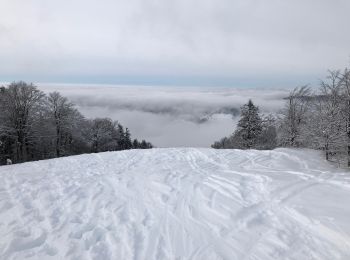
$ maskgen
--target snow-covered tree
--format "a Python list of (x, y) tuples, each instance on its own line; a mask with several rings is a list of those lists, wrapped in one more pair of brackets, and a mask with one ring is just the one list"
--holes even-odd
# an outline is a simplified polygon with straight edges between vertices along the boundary
[(139, 141), (136, 139), (134, 139), (132, 143), (132, 148), (135, 149), (139, 149), (140, 147)]
[(246, 104), (241, 107), (241, 117), (238, 123), (237, 128), (234, 134), (234, 138), (238, 141), (240, 148), (247, 149), (256, 148), (258, 144), (258, 139), (262, 132), (262, 120), (259, 114), (259, 108), (253, 104), (253, 103), (250, 99), (247, 104)]
[(132, 149), (133, 145), (132, 143), (131, 136), (130, 132), (128, 128), (127, 129), (126, 127), (125, 132), (123, 136), (124, 142), (124, 148), (127, 149)]
[(44, 93), (38, 90), (34, 85), (19, 81), (21, 82), (12, 82), (8, 87), (1, 90), (0, 111), (1, 109), (1, 134), (6, 139), (5, 141), (10, 148), (8, 151), (14, 162), (23, 162), (35, 157), (33, 146), (36, 139), (35, 133), (33, 131), (33, 126), (37, 119), (43, 103), (44, 97)]
[(345, 122), (342, 118), (342, 107), (341, 84), (340, 71), (330, 71), (326, 81), (321, 81), (319, 94), (314, 96), (313, 97), (310, 103), (309, 110), (307, 114), (306, 124), (307, 126), (304, 132), (305, 140), (310, 140), (305, 144), (309, 147), (324, 150), (326, 158), (328, 161), (331, 155), (341, 154), (345, 151), (344, 143), (346, 143)]
[(126, 149), (125, 134), (124, 127), (120, 124), (118, 124), (117, 127), (118, 138), (117, 143), (117, 148), (118, 150), (122, 150)]
[(350, 69), (346, 68), (342, 74), (341, 77), (341, 84), (343, 100), (342, 113), (344, 122), (346, 122), (346, 125), (345, 130), (347, 138), (346, 142), (347, 158), (347, 164), (349, 168), (350, 166)]
[(115, 122), (108, 118), (97, 118), (93, 120), (92, 119), (90, 132), (91, 148), (92, 152), (96, 152), (111, 151), (115, 150), (118, 146), (117, 141), (118, 143), (118, 133), (116, 128), (117, 124), (117, 122)]
[(147, 142), (144, 140), (142, 140), (140, 144), (140, 148), (143, 149), (149, 149), (153, 148), (153, 145), (151, 143)]
[(231, 149), (238, 148), (238, 147), (234, 145), (233, 140), (233, 135), (229, 137), (224, 137), (218, 141), (214, 142), (214, 144), (210, 147), (217, 149)]
[(145, 142), (147, 141), (143, 140), (140, 142), (136, 139), (134, 139), (132, 143), (132, 149), (149, 149), (153, 148), (153, 145), (149, 142)]
[(49, 117), (52, 121), (54, 125), (55, 131), (55, 147), (56, 157), (60, 157), (64, 146), (64, 138), (71, 135), (72, 129), (79, 113), (77, 111), (74, 107), (73, 103), (69, 102), (68, 99), (62, 96), (57, 92), (53, 92), (48, 95), (47, 102), (47, 108)]
[(251, 100), (241, 108), (241, 117), (238, 123), (237, 127), (235, 131), (231, 136), (222, 138), (222, 139), (214, 143), (211, 147), (217, 149), (263, 149), (261, 150), (269, 149), (273, 149), (277, 146), (277, 142), (276, 119), (270, 115), (263, 118), (262, 119), (260, 115), (259, 108), (253, 104)]
[(257, 147), (255, 148), (265, 150), (269, 150), (273, 149), (277, 147), (277, 136), (276, 119), (274, 116), (270, 115), (266, 116), (262, 119), (262, 131), (260, 135), (258, 136)]
[(108, 118), (98, 118), (94, 120), (86, 120), (82, 115), (68, 99), (62, 96), (57, 92), (51, 93), (47, 96), (34, 85), (23, 82), (15, 82), (5, 87), (0, 87), (0, 164), (6, 164), (6, 159), (11, 159), (14, 163), (42, 159), (85, 153), (89, 152), (114, 151), (118, 150), (131, 149), (135, 147), (147, 149), (153, 147), (152, 144), (145, 141), (141, 142), (136, 141), (134, 146), (131, 140), (131, 135), (129, 129)]
[(302, 87), (298, 87), (291, 91), (289, 95), (286, 99), (287, 101), (285, 107), (282, 111), (282, 118), (279, 131), (279, 141), (282, 146), (286, 146), (297, 147), (302, 146), (304, 141), (302, 135), (303, 127), (305, 126), (307, 117), (306, 116), (310, 99), (310, 94), (311, 92), (309, 86), (304, 86)]

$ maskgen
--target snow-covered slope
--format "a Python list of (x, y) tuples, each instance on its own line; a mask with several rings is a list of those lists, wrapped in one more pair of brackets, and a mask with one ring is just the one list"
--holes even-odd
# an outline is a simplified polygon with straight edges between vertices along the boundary
[(170, 149), (137, 150), (86, 155), (0, 167), (0, 259), (230, 259), (299, 259), (350, 259), (350, 173), (338, 171), (323, 161), (317, 152), (305, 150), (246, 151), (180, 148)]

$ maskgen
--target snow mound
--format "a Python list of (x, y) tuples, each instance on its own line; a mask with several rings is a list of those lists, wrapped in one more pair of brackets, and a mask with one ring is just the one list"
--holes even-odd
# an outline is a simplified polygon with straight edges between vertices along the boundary
[(85, 155), (0, 167), (0, 259), (231, 259), (298, 259), (350, 259), (350, 173), (337, 170), (322, 160), (319, 153), (308, 150), (279, 149), (272, 151), (253, 151), (175, 148), (169, 149), (136, 150)]

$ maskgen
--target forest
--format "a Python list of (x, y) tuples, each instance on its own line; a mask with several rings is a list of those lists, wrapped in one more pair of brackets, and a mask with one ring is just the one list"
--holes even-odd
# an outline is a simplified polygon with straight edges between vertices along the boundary
[(14, 82), (5, 87), (0, 87), (0, 164), (5, 164), (8, 162), (17, 163), (87, 153), (94, 153), (108, 151), (114, 151), (130, 149), (147, 149), (153, 147), (151, 143), (144, 140), (140, 141), (136, 139), (132, 140), (130, 130), (119, 123), (108, 118), (103, 118), (87, 119), (80, 113), (74, 104), (57, 92), (46, 94), (38, 89), (35, 85), (21, 82)]
[(322, 150), (325, 156), (325, 159), (336, 163), (340, 166), (346, 165), (350, 168), (350, 70), (346, 68), (343, 70), (337, 70), (329, 71), (328, 75), (325, 80), (321, 80), (318, 88), (312, 88), (308, 86), (298, 87), (291, 91), (285, 99), (285, 106), (275, 115), (261, 115), (257, 106), (255, 106), (251, 100), (241, 108), (241, 118), (238, 123), (237, 128), (231, 136), (223, 138), (212, 145), (213, 148), (222, 149), (273, 149), (277, 147), (284, 147), (307, 148)]

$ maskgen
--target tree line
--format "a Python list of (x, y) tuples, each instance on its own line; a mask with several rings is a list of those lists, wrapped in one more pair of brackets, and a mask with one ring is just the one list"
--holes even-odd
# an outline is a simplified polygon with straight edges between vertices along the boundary
[(57, 92), (53, 92), (46, 95), (34, 85), (20, 81), (11, 83), (7, 86), (0, 87), (0, 164), (5, 164), (8, 158), (15, 163), (87, 153), (92, 153), (108, 151), (114, 151), (130, 149), (148, 149), (153, 147), (151, 143), (144, 140), (140, 141), (136, 139), (132, 140), (130, 132), (128, 128), (124, 128), (121, 124), (108, 118), (103, 118), (87, 119), (80, 113), (74, 104)]
[(241, 149), (272, 149), (279, 147), (311, 148), (323, 151), (326, 159), (331, 161), (335, 161), (340, 165), (346, 165), (350, 168), (350, 70), (346, 68), (343, 70), (334, 70), (329, 72), (325, 80), (321, 80), (317, 89), (313, 89), (308, 86), (298, 87), (292, 90), (285, 99), (285, 105), (277, 115), (273, 116), (262, 116), (257, 106), (255, 106), (251, 100), (241, 108), (241, 116), (236, 129), (231, 136), (223, 138), (212, 145), (213, 148), (222, 149), (232, 148)]

